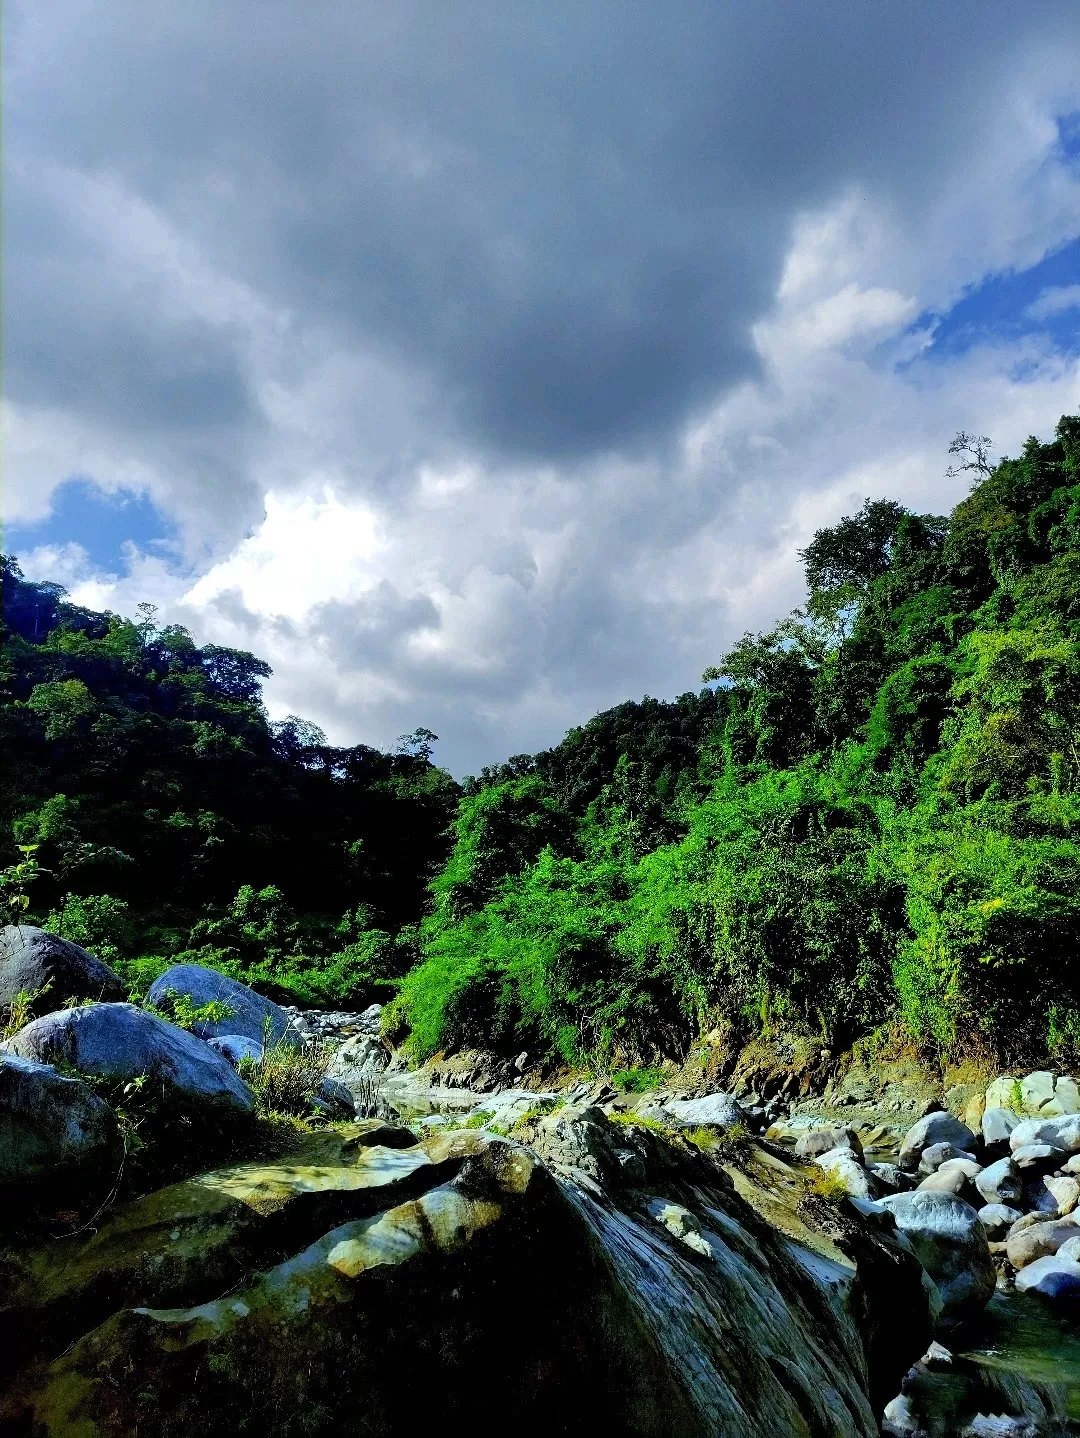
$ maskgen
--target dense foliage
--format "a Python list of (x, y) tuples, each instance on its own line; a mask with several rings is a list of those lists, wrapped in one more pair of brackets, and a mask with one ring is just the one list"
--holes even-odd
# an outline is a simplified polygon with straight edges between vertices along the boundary
[(87, 612), (4, 562), (3, 810), (11, 837), (6, 863), (51, 871), (33, 884), (32, 915), (93, 946), (141, 982), (183, 951), (273, 991), (328, 1005), (398, 991), (391, 1012), (418, 1055), (472, 1045), (638, 1065), (688, 1053), (703, 1031), (719, 1029), (735, 1042), (779, 1030), (820, 1037), (834, 1048), (881, 1029), (902, 1030), (939, 1055), (992, 1047), (999, 1056), (1080, 1055), (1080, 747), (1080, 418), (1062, 418), (1054, 439), (990, 467), (980, 437), (973, 489), (945, 519), (878, 499), (815, 537), (805, 552), (807, 604), (767, 633), (744, 636), (704, 679), (708, 687), (669, 703), (647, 698), (600, 714), (545, 753), (517, 756), (459, 787), (430, 761), (430, 733), (420, 729), (397, 755), (332, 747), (303, 720), (268, 724), (259, 695), (266, 667), (247, 653), (196, 644), (184, 630)]
[(416, 953), (409, 934), (423, 910), (426, 883), (447, 856), (446, 832), (458, 797), (458, 785), (430, 762), (429, 731), (418, 731), (393, 755), (364, 746), (333, 748), (313, 725), (294, 718), (270, 724), (260, 698), (268, 667), (249, 653), (197, 643), (179, 626), (158, 627), (148, 605), (137, 622), (72, 606), (59, 586), (27, 582), (11, 558), (3, 565), (3, 670), (0, 676), (0, 721), (5, 762), (0, 780), (0, 817), (9, 867), (20, 858), (16, 845), (34, 849), (29, 861), (44, 871), (31, 887), (29, 917), (88, 945), (144, 982), (180, 952), (192, 952), (240, 976), (313, 1002), (359, 1001), (407, 967)]
[(1003, 1055), (1080, 1049), (1080, 751), (1080, 418), (1062, 418), (1051, 444), (1029, 440), (1019, 458), (971, 465), (980, 481), (948, 518), (911, 513), (892, 501), (867, 501), (860, 512), (817, 534), (805, 553), (808, 603), (766, 635), (746, 635), (705, 679), (718, 687), (665, 704), (650, 700), (602, 714), (546, 754), (518, 757), (466, 784), (448, 863), (432, 886), (433, 910), (422, 923), (422, 962), (406, 975), (397, 1006), (418, 1053), (474, 1043), (631, 1059), (686, 1052), (703, 1027), (722, 1024), (742, 1038), (782, 1026), (841, 1045), (898, 1020), (915, 1039), (943, 1054), (986, 1045)]

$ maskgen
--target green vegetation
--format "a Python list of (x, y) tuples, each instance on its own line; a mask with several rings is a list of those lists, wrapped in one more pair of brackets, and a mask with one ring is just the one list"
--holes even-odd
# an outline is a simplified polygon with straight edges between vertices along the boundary
[(867, 501), (858, 513), (817, 534), (805, 552), (807, 605), (763, 635), (746, 635), (705, 678), (718, 687), (664, 705), (651, 699), (602, 714), (546, 754), (518, 757), (466, 784), (447, 865), (432, 885), (432, 912), (421, 922), (421, 962), (406, 975), (396, 1004), (417, 1054), (478, 1045), (637, 1065), (686, 1055), (703, 1029), (723, 1024), (736, 1043), (780, 1030), (818, 1036), (836, 1049), (895, 1021), (938, 1057), (987, 1046), (1001, 1057), (1080, 1052), (1080, 848), (1075, 831), (1080, 808), (1080, 418), (1063, 418), (1051, 443), (1029, 440), (1019, 458), (974, 466), (979, 482), (948, 518), (914, 514), (887, 500)]
[(1080, 417), (1064, 417), (1049, 444), (1030, 439), (1019, 456), (991, 466), (984, 437), (959, 436), (953, 448), (977, 483), (948, 517), (915, 514), (882, 498), (817, 534), (805, 552), (807, 603), (763, 635), (746, 634), (704, 677), (707, 688), (667, 703), (648, 698), (601, 713), (544, 754), (516, 756), (458, 787), (430, 762), (430, 734), (419, 730), (397, 755), (332, 747), (300, 719), (269, 725), (258, 696), (265, 665), (240, 652), (196, 645), (183, 630), (75, 609), (54, 586), (29, 584), (5, 561), (4, 744), (17, 759), (0, 782), (11, 866), (40, 852), (30, 914), (108, 956), (138, 990), (182, 952), (282, 997), (336, 1005), (395, 995), (388, 1020), (419, 1055), (475, 1047), (615, 1069), (626, 1091), (640, 1091), (663, 1059), (685, 1060), (710, 1029), (737, 1045), (785, 1032), (841, 1049), (866, 1036), (904, 1033), (933, 1057), (1080, 1058), (1080, 747)]
[(267, 1045), (258, 1059), (241, 1059), (238, 1072), (254, 1091), (257, 1115), (265, 1117), (312, 1117), (312, 1103), (327, 1073), (331, 1054), (323, 1045), (316, 1043), (298, 1046), (281, 1042)]
[(13, 918), (36, 923), (94, 950), (141, 992), (178, 957), (207, 962), (280, 998), (312, 1004), (372, 1002), (415, 960), (411, 928), (421, 917), (428, 882), (447, 857), (446, 833), (460, 790), (431, 760), (431, 732), (420, 729), (390, 755), (365, 746), (331, 747), (316, 727), (294, 717), (271, 724), (261, 703), (261, 682), (271, 671), (250, 653), (195, 643), (183, 627), (156, 625), (152, 606), (141, 606), (138, 622), (74, 606), (58, 585), (28, 583), (13, 560), (3, 557), (3, 664), (0, 668), (0, 737), (6, 760), (0, 775), (0, 883)]

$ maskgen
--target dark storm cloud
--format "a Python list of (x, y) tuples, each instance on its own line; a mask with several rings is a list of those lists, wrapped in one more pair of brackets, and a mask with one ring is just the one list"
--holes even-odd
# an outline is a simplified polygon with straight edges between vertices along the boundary
[[(956, 179), (983, 133), (987, 100), (1026, 54), (1077, 39), (1075, 5), (739, 3), (507, 5), (499, 2), (287, 4), (261, 0), (146, 7), (142, 0), (58, 0), (46, 7), (15, 1), (8, 7), (9, 153), (118, 177), (197, 241), (220, 268), (347, 347), (371, 348), (432, 386), (431, 445), (453, 428), (475, 449), (570, 461), (607, 449), (661, 444), (688, 413), (755, 369), (747, 328), (774, 293), (794, 214), (856, 185), (893, 206), (897, 225)], [(72, 405), (114, 410), (125, 427), (255, 427), (231, 329), (206, 323), (164, 329), (109, 265), (72, 252), (59, 219), (45, 244), (16, 174), (7, 200), (9, 285), (20, 289), (22, 318), (8, 334), (11, 393), (70, 394), (79, 375), (86, 381)]]

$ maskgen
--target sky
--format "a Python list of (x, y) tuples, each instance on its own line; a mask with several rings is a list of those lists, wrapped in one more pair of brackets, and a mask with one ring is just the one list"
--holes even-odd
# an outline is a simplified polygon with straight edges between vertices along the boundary
[(302, 714), (338, 742), (386, 746), (422, 724), (440, 735), (436, 760), (458, 774), (557, 742), (567, 728), (626, 698), (685, 693), (743, 632), (769, 627), (805, 597), (797, 550), (869, 496), (945, 513), (965, 490), (943, 476), (957, 429), (990, 435), (1000, 457), (1080, 408), (1080, 9), (1073, 0), (755, 1), (552, 0), (544, 5), (422, 0), (193, 0), (148, 9), (143, 0), (7, 0), (4, 11), (3, 546), (32, 578), (61, 581), (79, 603), (130, 614), (144, 600), (204, 641), (252, 649), (274, 667), (265, 692), (270, 715)]

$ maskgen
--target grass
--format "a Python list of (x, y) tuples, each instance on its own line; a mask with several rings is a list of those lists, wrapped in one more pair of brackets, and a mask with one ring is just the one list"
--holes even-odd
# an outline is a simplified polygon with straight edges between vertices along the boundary
[(632, 1112), (623, 1112), (616, 1110), (607, 1115), (610, 1121), (625, 1127), (634, 1127), (644, 1129), (657, 1134), (669, 1140), (673, 1137), (672, 1130), (660, 1120), (650, 1115), (643, 1115)]
[(35, 989), (20, 991), (6, 1008), (3, 1020), (3, 1026), (0, 1030), (0, 1041), (6, 1041), (13, 1037), (34, 1018), (33, 1007), (37, 1000), (51, 989), (51, 981)]
[(623, 1093), (637, 1093), (653, 1091), (661, 1086), (663, 1075), (659, 1068), (631, 1067), (611, 1074), (611, 1083)]
[(696, 1127), (683, 1131), (682, 1136), (702, 1152), (722, 1163), (738, 1164), (746, 1161), (753, 1150), (755, 1138), (752, 1132), (741, 1122), (722, 1129), (704, 1126)]
[(280, 1042), (266, 1047), (259, 1059), (242, 1059), (238, 1067), (239, 1076), (253, 1089), (257, 1114), (266, 1116), (310, 1117), (313, 1100), (327, 1074), (331, 1053), (322, 1043), (316, 1042), (299, 1047)]
[(817, 1168), (806, 1177), (807, 1189), (815, 1196), (835, 1205), (848, 1198), (849, 1194), (842, 1178), (835, 1171)]

